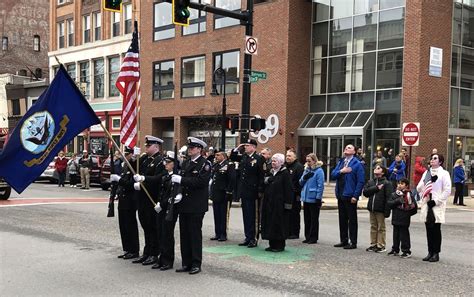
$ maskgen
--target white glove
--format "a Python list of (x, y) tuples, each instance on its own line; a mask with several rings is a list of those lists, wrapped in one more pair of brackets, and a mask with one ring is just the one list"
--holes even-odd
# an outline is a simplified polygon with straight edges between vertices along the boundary
[(133, 177), (136, 183), (137, 182), (141, 182), (145, 181), (145, 176), (137, 174), (136, 173)]
[(180, 184), (181, 182), (182, 177), (180, 175), (174, 174), (173, 173), (171, 181), (174, 183)]
[(113, 182), (118, 182), (121, 178), (122, 177), (116, 174), (111, 174), (110, 177), (110, 181)]
[(139, 147), (134, 147), (134, 155), (140, 155), (141, 153), (141, 148)]
[(137, 182), (135, 183), (134, 184), (134, 189), (138, 191), (140, 190), (140, 184), (141, 183)]
[(175, 204), (180, 202), (182, 199), (182, 194), (177, 194), (174, 201)]
[(156, 212), (156, 213), (160, 213), (162, 209), (159, 201), (154, 208)]

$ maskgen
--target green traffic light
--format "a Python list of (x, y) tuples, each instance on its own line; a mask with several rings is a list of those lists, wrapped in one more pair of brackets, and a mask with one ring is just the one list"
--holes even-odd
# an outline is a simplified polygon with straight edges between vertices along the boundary
[(189, 10), (186, 8), (182, 9), (178, 12), (178, 13), (180, 17), (185, 18), (189, 18), (190, 14)]

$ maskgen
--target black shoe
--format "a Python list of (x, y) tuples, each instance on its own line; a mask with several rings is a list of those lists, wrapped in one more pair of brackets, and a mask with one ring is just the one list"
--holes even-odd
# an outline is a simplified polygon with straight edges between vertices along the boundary
[(459, 204), (459, 206), (468, 206), (465, 204)]
[(334, 245), (334, 247), (344, 247), (348, 245), (348, 243), (341, 242), (339, 243)]
[(399, 255), (399, 251), (393, 250), (393, 249), (386, 255), (393, 256), (391, 255), (395, 256), (398, 256)]
[(282, 249), (271, 249), (272, 252), (283, 252), (284, 250), (284, 248), (280, 248)]
[(151, 265), (157, 263), (158, 259), (157, 256), (149, 256), (146, 260), (142, 262), (142, 265)]
[(227, 238), (226, 237), (222, 237), (217, 240), (220, 242), (227, 241)]
[(311, 244), (317, 244), (317, 240), (310, 240), (306, 243)]
[(378, 246), (373, 245), (375, 246), (371, 246), (366, 249), (367, 252), (372, 252), (376, 251), (377, 247)]
[(267, 247), (266, 249), (265, 247), (265, 251), (272, 251), (272, 248), (271, 247)]
[(139, 254), (137, 253), (126, 253), (128, 254), (124, 255), (123, 259), (126, 260), (136, 258), (138, 258)]
[(161, 266), (160, 271), (165, 271), (173, 268), (173, 266), (168, 264), (164, 264), (166, 265)]
[(217, 240), (220, 238), (216, 236), (213, 237), (209, 239), (212, 241)]
[(148, 255), (143, 255), (137, 259), (132, 261), (132, 263), (141, 263), (145, 261), (148, 257)]
[(355, 244), (347, 244), (347, 245), (342, 248), (345, 249), (356, 249), (357, 247), (357, 245)]
[(310, 240), (306, 239), (301, 242), (303, 243), (308, 243), (309, 241)]
[(126, 252), (123, 254), (116, 257), (119, 258), (125, 258), (123, 257), (129, 253), (127, 252)]
[(428, 253), (428, 254), (424, 259), (423, 257), (422, 261), (429, 261), (430, 259), (433, 255), (434, 254)]
[(255, 240), (251, 240), (248, 245), (248, 246), (246, 247), (251, 248), (257, 247), (257, 241)]
[(191, 269), (190, 267), (184, 266), (175, 270), (177, 273), (185, 272), (189, 272)]
[(150, 268), (155, 269), (162, 269), (160, 268), (164, 266), (160, 263), (156, 263)]
[(193, 275), (194, 274), (200, 273), (201, 272), (201, 268), (199, 267), (192, 267), (189, 272), (189, 274)]
[(292, 235), (288, 236), (288, 239), (299, 239), (299, 236), (297, 235)]
[(427, 261), (432, 262), (438, 262), (439, 260), (439, 255), (440, 254), (436, 253)]
[(410, 258), (411, 256), (411, 252), (404, 252), (399, 256), (402, 258)]
[(250, 242), (251, 241), (245, 241), (243, 242), (238, 244), (238, 246), (248, 246)]

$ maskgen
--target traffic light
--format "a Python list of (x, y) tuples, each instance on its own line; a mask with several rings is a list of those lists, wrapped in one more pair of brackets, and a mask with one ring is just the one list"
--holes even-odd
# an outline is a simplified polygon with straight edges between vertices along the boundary
[(231, 118), (227, 118), (226, 124), (226, 128), (231, 131), (232, 134), (235, 134), (236, 130), (240, 129), (239, 128), (239, 119), (238, 117), (235, 117)]
[(190, 0), (172, 0), (172, 6), (173, 16), (172, 14), (173, 19), (172, 20), (175, 25), (188, 26), (189, 26), (189, 22), (190, 12), (188, 8), (189, 6)]
[(119, 14), (122, 10), (122, 0), (103, 0), (103, 9), (106, 10), (114, 12), (119, 12)]
[(258, 118), (254, 118), (250, 120), (250, 126), (251, 130), (255, 131), (259, 131), (263, 129), (265, 129), (266, 125), (266, 119)]

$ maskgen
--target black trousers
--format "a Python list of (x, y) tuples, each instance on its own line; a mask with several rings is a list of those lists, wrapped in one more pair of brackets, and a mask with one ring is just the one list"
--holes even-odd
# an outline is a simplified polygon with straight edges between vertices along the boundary
[(275, 249), (284, 249), (286, 245), (285, 240), (269, 240), (269, 244), (270, 248)]
[(289, 235), (292, 236), (298, 236), (299, 238), (300, 230), (300, 221), (301, 203), (299, 195), (298, 196), (296, 200), (296, 193), (295, 195), (295, 199), (292, 204), (292, 208), (290, 213), (289, 224)]
[(461, 183), (455, 183), (455, 192), (453, 204), (457, 204), (459, 198), (459, 205), (460, 205), (464, 204), (463, 199), (464, 199), (463, 194), (463, 189), (464, 185)]
[(228, 204), (226, 200), (222, 200), (217, 202), (213, 201), (213, 211), (214, 219), (215, 231), (215, 235), (217, 238), (226, 239), (227, 237), (226, 231), (227, 217), (227, 206)]
[(393, 225), (393, 241), (392, 250), (399, 252), (400, 250), (400, 244), (401, 246), (401, 251), (410, 253), (411, 245), (409, 229), (409, 226), (407, 226)]
[(69, 175), (70, 181), (70, 185), (77, 185), (78, 181), (78, 175), (76, 174), (71, 174)]
[(340, 236), (340, 243), (349, 243), (349, 237), (352, 244), (357, 244), (358, 227), (357, 214), (357, 203), (351, 203), (351, 198), (340, 198), (342, 199), (337, 199), (338, 203), (339, 224)]
[(66, 177), (66, 171), (59, 172), (58, 170), (58, 185), (60, 185), (64, 186)]
[(158, 230), (156, 222), (156, 213), (152, 206), (145, 205), (138, 209), (138, 214), (139, 220), (144, 232), (145, 242), (144, 251), (143, 249), (143, 254), (149, 256), (158, 256), (159, 252), (159, 241), (158, 243), (159, 235)]
[(243, 216), (244, 226), (245, 241), (255, 240), (256, 238), (256, 199), (242, 198), (241, 200), (241, 204)]
[(173, 217), (172, 221), (165, 220), (166, 214), (166, 209), (163, 209), (157, 216), (157, 224), (159, 231), (160, 239), (159, 237), (160, 250), (160, 254), (159, 263), (162, 265), (168, 265), (173, 266), (174, 262), (175, 254), (175, 244), (174, 231), (178, 216), (176, 209), (173, 213)]
[(202, 259), (202, 224), (204, 213), (179, 213), (180, 239), (181, 250), (182, 266), (184, 267), (201, 267)]
[(119, 226), (121, 238), (122, 243), (123, 251), (133, 253), (139, 253), (139, 240), (138, 225), (136, 217), (136, 210), (130, 209), (119, 209), (118, 212)]
[(321, 201), (314, 203), (310, 203), (304, 202), (304, 213), (305, 235), (305, 239), (311, 241), (317, 241), (319, 238), (319, 217), (320, 213)]
[(427, 235), (428, 250), (430, 254), (433, 254), (440, 253), (441, 249), (442, 236), (441, 233), (441, 223), (425, 223), (425, 224)]

